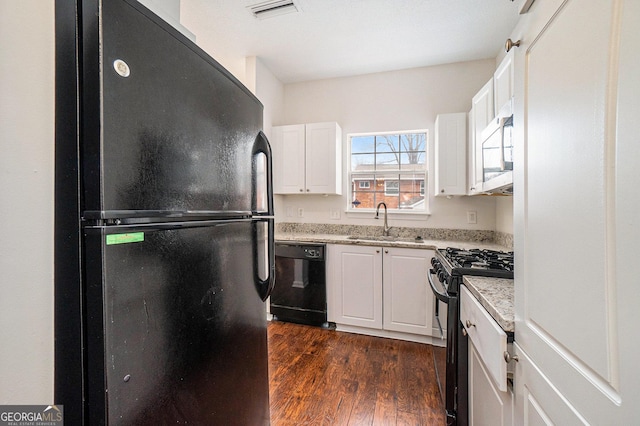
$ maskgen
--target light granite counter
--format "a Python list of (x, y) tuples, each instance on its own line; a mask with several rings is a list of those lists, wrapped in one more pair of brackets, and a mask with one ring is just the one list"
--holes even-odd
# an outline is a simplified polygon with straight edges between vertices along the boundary
[(506, 332), (515, 332), (514, 319), (514, 287), (512, 279), (472, 276), (465, 276), (463, 278), (464, 284), (480, 303), (502, 328)]
[(495, 243), (462, 241), (442, 240), (422, 239), (417, 242), (415, 238), (407, 237), (398, 237), (392, 240), (384, 240), (377, 236), (372, 237), (362, 236), (354, 238), (347, 235), (327, 234), (316, 234), (298, 233), (277, 232), (275, 236), (276, 242), (303, 242), (333, 244), (364, 245), (366, 246), (397, 247), (419, 249), (428, 249), (433, 250), (442, 248), (453, 247), (464, 249), (471, 249), (475, 248), (499, 250), (507, 250), (506, 248)]

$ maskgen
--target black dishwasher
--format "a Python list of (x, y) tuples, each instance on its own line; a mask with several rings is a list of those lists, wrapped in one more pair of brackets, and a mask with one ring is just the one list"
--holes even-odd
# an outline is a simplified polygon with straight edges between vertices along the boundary
[(275, 249), (276, 283), (270, 297), (270, 312), (276, 320), (327, 327), (325, 264), (325, 244), (276, 242)]

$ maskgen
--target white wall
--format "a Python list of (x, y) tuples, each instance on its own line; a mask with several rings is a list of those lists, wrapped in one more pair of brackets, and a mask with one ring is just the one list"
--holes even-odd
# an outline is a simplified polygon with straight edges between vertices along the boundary
[(181, 24), (180, 19), (181, 0), (137, 0), (142, 4), (154, 12), (154, 13), (177, 29), (183, 34), (194, 42), (196, 41), (194, 34)]
[(195, 34), (198, 46), (204, 50), (236, 77), (248, 87), (252, 85), (249, 80), (253, 77), (250, 75), (247, 79), (246, 72), (247, 69), (245, 56), (237, 52), (230, 52), (224, 40), (216, 40), (206, 36), (208, 26), (215, 25), (215, 19), (224, 19), (224, 17), (216, 16), (211, 16), (203, 10), (199, 2), (188, 2), (186, 1), (181, 3), (180, 14), (180, 22), (193, 33)]
[(512, 196), (506, 196), (504, 197), (496, 197), (496, 231), (513, 235), (513, 215), (514, 209)]
[(274, 123), (279, 123), (283, 121), (284, 101), (284, 86), (262, 62), (259, 58), (256, 61), (256, 95), (264, 105), (264, 131), (268, 138), (271, 136), (271, 129)]
[[(442, 113), (469, 112), (472, 97), (492, 75), (495, 69), (495, 59), (469, 62), (380, 73), (358, 76), (290, 84), (284, 86), (284, 116), (282, 121), (274, 124), (292, 124), (327, 121), (336, 121), (342, 126), (345, 157), (348, 133), (425, 129), (429, 130), (429, 169), (434, 170), (433, 156), (434, 126), (436, 115)], [(391, 226), (405, 226), (491, 230), (495, 229), (495, 201), (493, 197), (456, 197), (449, 199), (431, 196), (430, 200), (431, 216), (415, 219), (400, 219), (405, 216), (392, 216)], [(278, 196), (276, 200), (277, 221), (297, 222), (362, 224), (375, 225), (379, 223), (368, 217), (347, 216), (344, 212), (347, 205), (347, 196)], [(304, 218), (286, 216), (287, 207), (293, 207), (294, 213), (301, 207), (304, 211)], [(477, 224), (467, 224), (466, 211), (477, 211)], [(332, 208), (342, 211), (340, 220), (329, 220), (329, 212)], [(433, 195), (433, 179), (429, 178), (429, 192)]]
[(54, 2), (37, 0), (4, 1), (0, 2), (0, 404), (48, 404), (53, 402), (53, 362), (54, 340), (53, 317), (53, 229), (54, 171)]

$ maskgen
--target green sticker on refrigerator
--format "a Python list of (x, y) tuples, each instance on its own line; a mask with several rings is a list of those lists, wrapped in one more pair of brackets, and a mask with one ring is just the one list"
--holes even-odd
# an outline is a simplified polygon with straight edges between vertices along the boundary
[(136, 233), (114, 234), (106, 236), (106, 245), (124, 244), (131, 243), (140, 242), (144, 241), (144, 232), (138, 232)]

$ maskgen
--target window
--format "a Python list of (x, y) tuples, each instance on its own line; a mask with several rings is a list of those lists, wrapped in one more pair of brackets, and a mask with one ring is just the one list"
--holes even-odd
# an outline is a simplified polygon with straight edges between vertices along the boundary
[(349, 135), (350, 158), (349, 169), (351, 211), (374, 209), (381, 202), (385, 202), (389, 210), (423, 213), (427, 211), (426, 201), (427, 161), (426, 149), (427, 145), (427, 131), (418, 131), (371, 134), (357, 134)]

